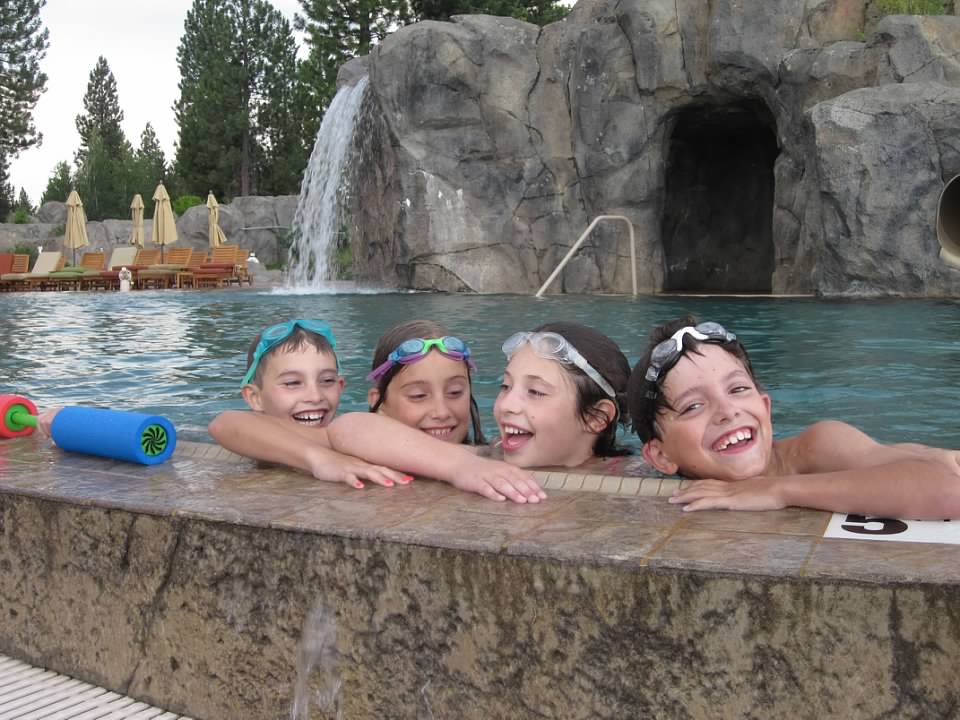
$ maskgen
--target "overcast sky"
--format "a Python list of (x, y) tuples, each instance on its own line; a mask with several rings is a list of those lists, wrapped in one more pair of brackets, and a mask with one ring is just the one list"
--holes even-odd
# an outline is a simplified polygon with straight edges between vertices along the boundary
[[(105, 57), (116, 79), (120, 106), (124, 113), (123, 129), (129, 141), (138, 148), (141, 133), (147, 122), (152, 123), (169, 162), (172, 157), (177, 131), (172, 107), (178, 96), (179, 73), (176, 61), (176, 52), (192, 0), (48, 0), (40, 15), (49, 32), (49, 48), (41, 67), (48, 76), (47, 89), (35, 107), (34, 121), (43, 138), (42, 145), (25, 151), (11, 164), (10, 178), (17, 195), (24, 186), (32, 203), (37, 204), (55, 165), (62, 160), (71, 163), (79, 142), (74, 119), (82, 110), (82, 103), (90, 73), (100, 55)], [(301, 10), (298, 0), (272, 0), (274, 6), (292, 22), (294, 13)]]

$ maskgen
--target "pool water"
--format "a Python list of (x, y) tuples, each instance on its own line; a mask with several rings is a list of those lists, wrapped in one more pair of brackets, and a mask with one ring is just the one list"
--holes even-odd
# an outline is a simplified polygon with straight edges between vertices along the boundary
[[(559, 296), (537, 301), (533, 297), (426, 294), (288, 295), (254, 291), (0, 294), (0, 392), (26, 395), (42, 408), (54, 405), (85, 405), (152, 412), (169, 416), (184, 439), (206, 440), (206, 424), (221, 410), (245, 407), (238, 392), (249, 341), (262, 326), (294, 317), (322, 318), (331, 324), (338, 340), (338, 354), (347, 382), (340, 410), (366, 410), (366, 376), (377, 337), (394, 324), (418, 317), (442, 321), (470, 342), (479, 367), (474, 387), (488, 434), (495, 435), (492, 408), (504, 363), (499, 347), (507, 335), (552, 320), (574, 320), (598, 327), (621, 345), (632, 364), (638, 359), (651, 326), (687, 312), (719, 321), (738, 334), (750, 352), (756, 372), (772, 395), (776, 435), (790, 434), (821, 418), (848, 420), (883, 442), (910, 441), (960, 449), (960, 300), (841, 301), (753, 298)], [(634, 436), (623, 439), (636, 446)]]

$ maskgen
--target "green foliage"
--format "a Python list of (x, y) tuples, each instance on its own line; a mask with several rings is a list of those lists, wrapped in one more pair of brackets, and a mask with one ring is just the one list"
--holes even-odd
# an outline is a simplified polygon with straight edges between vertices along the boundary
[(190, 208), (195, 206), (204, 204), (204, 200), (200, 197), (195, 195), (181, 195), (172, 202), (172, 208), (177, 217), (181, 216)]
[(28, 210), (21, 207), (15, 209), (13, 216), (13, 224), (26, 224), (29, 222), (30, 214)]
[(39, 254), (38, 248), (34, 245), (22, 241), (15, 244), (12, 251), (15, 254), (28, 254), (30, 257), (28, 264), (32, 268)]
[(38, 144), (43, 137), (34, 126), (32, 112), (41, 94), (45, 89), (47, 77), (40, 69), (40, 63), (45, 56), (48, 45), (48, 32), (41, 23), (40, 12), (46, 0), (0, 0), (0, 162), (4, 167), (23, 150)]
[(13, 187), (9, 181), (8, 168), (6, 158), (0, 153), (0, 221), (5, 221), (11, 211), (15, 206)]
[(337, 73), (341, 65), (352, 58), (368, 54), (372, 48), (398, 27), (410, 23), (415, 19), (408, 0), (300, 0), (304, 15), (296, 15), (294, 27), (305, 33), (309, 52), (300, 69), (302, 104), (304, 108), (304, 140), (307, 147), (311, 147), (324, 113), (335, 95)]
[(167, 168), (165, 156), (152, 126), (148, 121), (141, 135), (141, 141), (140, 146), (133, 154), (129, 170), (129, 193), (128, 206), (133, 194), (139, 193), (144, 203), (144, 211), (145, 217), (152, 217), (154, 207), (153, 194), (158, 184), (167, 181)]
[(58, 224), (53, 227), (50, 232), (51, 236), (56, 237), (61, 237), (65, 235), (65, 224)]
[(411, 0), (418, 19), (447, 20), (455, 14), (485, 14), (512, 17), (542, 26), (563, 19), (568, 13), (570, 9), (560, 4), (557, 0)]
[(174, 106), (180, 133), (174, 170), (185, 192), (196, 193), (214, 192), (219, 198), (263, 192), (280, 193), (296, 192), (307, 154), (300, 135), (301, 115), (297, 90), (296, 47), (288, 21), (265, 0), (194, 0), (176, 56), (181, 75), (179, 98)]
[(897, 14), (918, 15), (943, 15), (945, 11), (943, 0), (878, 0), (876, 8), (880, 15), (893, 15)]
[(40, 202), (41, 205), (48, 201), (54, 201), (65, 202), (73, 186), (74, 182), (71, 173), (69, 164), (64, 161), (56, 165), (52, 174), (48, 181), (46, 188), (41, 197)]
[(90, 136), (84, 157), (77, 170), (75, 181), (75, 187), (83, 203), (88, 220), (100, 220), (108, 218), (120, 218), (128, 216), (130, 212), (129, 207), (132, 195), (130, 181), (130, 168), (132, 164), (132, 153), (126, 141), (119, 149), (110, 148), (101, 138), (95, 130)]
[(78, 164), (82, 162), (95, 135), (99, 136), (100, 143), (110, 152), (120, 153), (128, 145), (120, 124), (125, 116), (120, 108), (115, 78), (104, 57), (100, 56), (94, 68), (90, 73), (86, 92), (83, 99), (84, 113), (77, 115), (75, 121), (77, 130), (81, 138), (81, 147), (77, 155)]
[(27, 215), (33, 214), (34, 210), (25, 189), (22, 186), (17, 200), (16, 207), (17, 209), (21, 209), (25, 211)]
[(353, 266), (352, 250), (349, 244), (347, 244), (337, 248), (334, 258), (334, 273), (338, 280), (353, 280)]

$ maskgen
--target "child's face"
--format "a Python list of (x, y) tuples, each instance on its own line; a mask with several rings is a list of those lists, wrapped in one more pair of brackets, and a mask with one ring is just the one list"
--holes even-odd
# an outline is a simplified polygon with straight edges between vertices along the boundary
[(500, 431), (505, 461), (523, 467), (564, 466), (576, 466), (592, 457), (596, 435), (586, 427), (577, 412), (576, 388), (572, 379), (557, 361), (540, 357), (528, 346), (524, 346), (513, 355), (504, 372), (503, 384), (494, 406), (494, 415)]
[(334, 417), (344, 385), (344, 379), (338, 375), (336, 359), (332, 354), (320, 351), (308, 344), (291, 351), (278, 348), (268, 354), (261, 362), (261, 385), (249, 384), (242, 389), (243, 397), (252, 409), (272, 416), (287, 417), (302, 425), (322, 427), (328, 425)]
[(702, 355), (687, 352), (669, 372), (661, 387), (666, 399), (675, 410), (662, 411), (656, 419), (661, 438), (654, 438), (644, 445), (644, 458), (659, 470), (668, 474), (681, 473), (687, 477), (735, 480), (764, 474), (771, 462), (773, 442), (770, 399), (768, 395), (761, 393), (740, 361), (717, 345), (704, 343), (697, 348)]
[[(468, 433), (470, 422), (470, 387), (467, 367), (464, 361), (446, 357), (438, 352), (430, 351), (426, 357), (405, 366), (390, 380), (385, 400), (377, 410), (383, 414), (446, 442), (463, 443)], [(379, 400), (379, 391), (373, 387), (368, 394), (368, 401), (371, 407)]]

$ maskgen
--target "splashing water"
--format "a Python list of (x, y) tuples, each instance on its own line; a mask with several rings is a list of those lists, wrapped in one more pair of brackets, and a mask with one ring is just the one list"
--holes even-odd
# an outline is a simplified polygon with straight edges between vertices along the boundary
[[(324, 711), (334, 711), (337, 720), (341, 720), (340, 694), (341, 680), (337, 673), (336, 625), (334, 613), (320, 602), (310, 611), (305, 619), (298, 654), (297, 678), (294, 700), (290, 715), (290, 720), (309, 720), (310, 697), (310, 685), (317, 687), (315, 700), (318, 708)], [(311, 684), (311, 678), (315, 672), (318, 676), (317, 680)]]
[(333, 280), (334, 258), (341, 221), (341, 202), (343, 172), (353, 144), (353, 136), (357, 117), (369, 80), (364, 76), (354, 85), (339, 90), (324, 115), (304, 176), (293, 223), (295, 236), (287, 282), (288, 287), (322, 290), (325, 281)]

